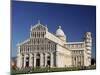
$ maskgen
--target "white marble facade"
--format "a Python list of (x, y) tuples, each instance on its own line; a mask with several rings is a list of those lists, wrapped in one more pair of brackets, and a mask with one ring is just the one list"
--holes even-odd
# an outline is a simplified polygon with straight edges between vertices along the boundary
[(91, 65), (91, 57), (92, 41), (91, 32), (86, 32), (84, 37), (83, 41), (79, 42), (66, 42), (68, 41), (65, 34), (64, 33), (60, 25), (58, 28), (59, 29), (57, 29), (55, 34), (50, 33), (48, 30), (47, 26), (41, 24), (39, 20), (38, 23), (30, 28), (30, 37), (24, 41), (20, 43), (17, 44), (17, 66), (18, 68), (33, 67), (71, 67), (76, 66), (74, 67), (81, 66), (87, 66)]

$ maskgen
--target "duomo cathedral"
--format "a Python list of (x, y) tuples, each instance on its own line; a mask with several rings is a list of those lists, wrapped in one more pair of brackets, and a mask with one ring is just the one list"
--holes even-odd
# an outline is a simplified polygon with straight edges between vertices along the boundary
[(64, 32), (61, 27), (62, 26), (59, 26), (55, 33), (56, 34), (51, 34), (53, 33), (49, 32), (47, 26), (44, 25), (40, 23), (40, 21), (38, 21), (38, 23), (33, 26), (31, 26), (30, 30), (30, 34), (29, 38), (28, 38), (22, 42), (18, 43), (17, 46), (17, 67), (19, 68), (32, 67), (36, 68), (34, 67), (74, 67), (83, 66), (87, 66), (91, 65), (91, 55), (92, 45), (92, 41), (91, 32), (86, 32), (83, 37), (85, 38), (82, 41), (78, 42), (70, 42), (66, 41), (66, 36)]

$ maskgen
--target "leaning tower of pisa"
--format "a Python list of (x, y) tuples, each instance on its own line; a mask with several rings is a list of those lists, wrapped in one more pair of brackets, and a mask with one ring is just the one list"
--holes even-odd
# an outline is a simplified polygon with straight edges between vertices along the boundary
[(85, 41), (84, 39), (85, 45), (84, 58), (85, 58), (84, 63), (86, 66), (92, 65), (91, 64), (91, 58), (92, 46), (92, 39), (91, 32), (86, 32), (85, 35)]

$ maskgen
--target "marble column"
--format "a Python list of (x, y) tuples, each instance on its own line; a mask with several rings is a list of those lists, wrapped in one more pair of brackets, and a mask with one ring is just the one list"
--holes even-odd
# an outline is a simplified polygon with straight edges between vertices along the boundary
[(75, 66), (77, 66), (77, 56), (75, 56)]
[(22, 58), (21, 54), (17, 54), (17, 67), (20, 68), (22, 67)]
[(36, 53), (34, 53), (34, 67), (36, 67)]
[(78, 61), (77, 63), (79, 67), (80, 65), (80, 56), (77, 57)]
[(26, 54), (24, 54), (24, 69), (26, 66)]
[(40, 53), (40, 67), (43, 67), (43, 53)]
[(22, 64), (21, 62), (22, 65), (22, 69), (24, 66), (24, 56), (22, 54)]
[(20, 68), (21, 68), (21, 57), (20, 50), (20, 46), (18, 42), (17, 47), (17, 67)]
[(76, 64), (76, 57), (74, 55), (74, 67)]
[(81, 67), (81, 56), (79, 56), (80, 65)]
[(81, 55), (81, 66), (83, 66), (83, 59)]
[(80, 67), (81, 65), (81, 56), (79, 56), (79, 57)]
[(56, 52), (56, 67), (58, 67), (58, 59), (59, 61), (58, 57), (58, 55), (59, 57), (58, 52)]
[(45, 53), (45, 67), (47, 67), (47, 53)]
[(74, 66), (74, 57), (72, 55), (72, 66)]
[(77, 60), (78, 62), (78, 57), (76, 55), (76, 66), (78, 66)]
[(51, 53), (50, 56), (50, 67), (53, 67), (54, 62), (53, 59), (54, 61), (53, 54), (53, 53)]
[(33, 66), (32, 63), (33, 60), (32, 59), (33, 56), (30, 52), (29, 59), (29, 67), (32, 67)]

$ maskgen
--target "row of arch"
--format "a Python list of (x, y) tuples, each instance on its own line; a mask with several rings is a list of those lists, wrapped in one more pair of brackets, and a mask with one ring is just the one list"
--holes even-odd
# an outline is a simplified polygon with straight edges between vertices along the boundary
[(72, 56), (72, 65), (75, 66), (83, 66), (84, 64), (84, 57), (82, 56)]
[(31, 32), (31, 37), (37, 38), (38, 36), (39, 38), (44, 37), (44, 35), (47, 33), (45, 32)]
[(27, 55), (22, 54), (22, 67), (48, 67), (46, 66), (50, 67), (54, 66), (54, 57), (53, 53), (35, 53), (33, 54), (25, 54)]

